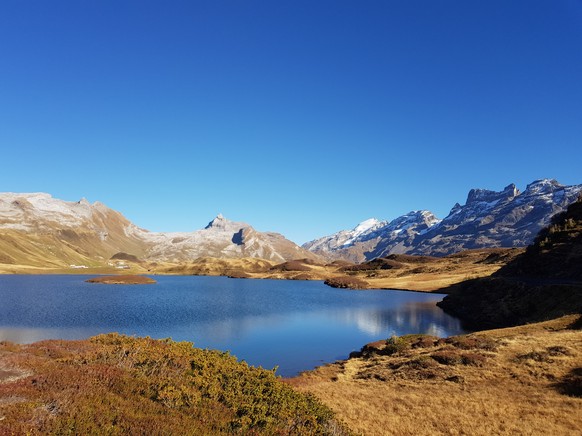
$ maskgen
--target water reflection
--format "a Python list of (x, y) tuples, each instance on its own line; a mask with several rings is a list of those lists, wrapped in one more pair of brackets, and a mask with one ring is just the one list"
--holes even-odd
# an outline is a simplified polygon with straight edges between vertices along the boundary
[(50, 338), (77, 339), (112, 331), (126, 334), (192, 341), (198, 346), (227, 350), (252, 364), (268, 367), (279, 366), (281, 375), (290, 375), (326, 362), (341, 358), (368, 342), (394, 335), (421, 333), (444, 336), (462, 333), (459, 322), (435, 306), (442, 296), (398, 291), (344, 291), (330, 288), (319, 282), (256, 280), (235, 280), (218, 277), (158, 277), (158, 285), (106, 286), (86, 284), (81, 276), (0, 276), (0, 340), (27, 343)]
[(344, 310), (336, 313), (337, 319), (347, 323), (352, 323), (363, 332), (373, 336), (390, 335), (400, 335), (410, 331), (438, 336), (445, 336), (458, 333), (461, 329), (459, 320), (449, 316), (436, 306), (435, 302), (415, 302), (390, 308), (376, 309), (358, 309)]

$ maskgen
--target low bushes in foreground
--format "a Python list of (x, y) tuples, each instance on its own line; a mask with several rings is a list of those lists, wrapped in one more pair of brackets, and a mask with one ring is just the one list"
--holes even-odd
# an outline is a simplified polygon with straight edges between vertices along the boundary
[(49, 341), (22, 347), (10, 354), (10, 364), (35, 374), (9, 383), (0, 383), (0, 398), (15, 398), (19, 401), (5, 402), (0, 409), (3, 427), (15, 434), (212, 434), (238, 433), (251, 434), (345, 434), (345, 429), (334, 420), (332, 412), (311, 396), (299, 393), (280, 381), (272, 371), (251, 367), (227, 353), (194, 348), (191, 343), (129, 337), (116, 334), (96, 336), (88, 341)]

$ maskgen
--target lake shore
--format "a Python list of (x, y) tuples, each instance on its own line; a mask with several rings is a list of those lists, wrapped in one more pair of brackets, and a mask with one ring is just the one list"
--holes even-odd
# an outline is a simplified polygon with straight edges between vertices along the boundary
[(112, 266), (62, 267), (49, 268), (36, 266), (0, 264), (0, 274), (65, 274), (116, 275), (121, 274), (227, 276), (234, 278), (263, 279), (337, 281), (344, 283), (357, 281), (356, 289), (392, 289), (422, 292), (440, 292), (449, 286), (471, 278), (485, 277), (492, 274), (521, 252), (521, 249), (490, 249), (486, 250), (473, 250), (442, 258), (421, 256), (391, 255), (386, 263), (373, 261), (358, 265), (345, 262), (320, 263), (306, 259), (277, 263), (261, 259), (250, 258), (234, 259), (200, 258), (189, 262), (171, 263), (128, 262), (123, 264), (123, 270)]
[(388, 428), (390, 434), (415, 434), (420, 435), (449, 434), (451, 429), (473, 435), (506, 434), (575, 434), (582, 426), (582, 375), (579, 370), (582, 357), (581, 315), (571, 315), (551, 321), (504, 329), (485, 331), (443, 340), (427, 337), (410, 337), (371, 344), (362, 355), (323, 366), (285, 381), (301, 392), (311, 393), (327, 405), (357, 434), (385, 434)]
[[(346, 427), (357, 434), (404, 434), (430, 435), (450, 433), (451, 429), (474, 435), (505, 434), (575, 434), (582, 426), (582, 385), (579, 365), (582, 355), (581, 316), (572, 315), (547, 322), (439, 339), (424, 335), (411, 335), (367, 345), (359, 356), (325, 365), (292, 378), (280, 379), (263, 370), (250, 368), (223, 353), (195, 348), (189, 343), (126, 337), (111, 334), (81, 341), (45, 341), (25, 346), (4, 342), (0, 344), (0, 416), (6, 429), (22, 429), (23, 422), (34, 422), (38, 429), (61, 431), (72, 421), (79, 428), (96, 431), (112, 425), (149, 426), (162, 414), (173, 418), (165, 419), (167, 431), (178, 431), (172, 423), (179, 421), (184, 428), (211, 429), (205, 425), (247, 425), (256, 430), (252, 421), (239, 421), (236, 414), (210, 414), (196, 399), (209, 388), (213, 401), (221, 401), (221, 387), (211, 383), (219, 377), (229, 383), (229, 407), (236, 409), (249, 401), (272, 403), (272, 396), (248, 391), (239, 382), (242, 376), (252, 387), (267, 380), (270, 392), (281, 390), (282, 383), (301, 394), (312, 394), (315, 398), (306, 410), (301, 396), (283, 402), (282, 417), (301, 413), (304, 420), (314, 415), (334, 426), (333, 434), (347, 434)], [(200, 377), (190, 369), (194, 360), (201, 369)], [(140, 411), (141, 420), (135, 421), (136, 406)], [(214, 363), (208, 367), (203, 363), (209, 359)], [(218, 426), (212, 432), (222, 433)]]

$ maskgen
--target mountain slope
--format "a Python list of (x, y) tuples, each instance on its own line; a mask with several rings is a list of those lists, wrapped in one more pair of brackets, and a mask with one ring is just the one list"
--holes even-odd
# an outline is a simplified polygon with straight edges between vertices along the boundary
[(539, 231), (548, 224), (553, 215), (564, 210), (575, 200), (582, 189), (582, 185), (568, 186), (561, 185), (557, 181), (545, 179), (536, 181), (528, 185), (522, 194), (512, 183), (500, 192), (484, 190), (470, 190), (465, 206), (455, 206), (447, 217), (416, 240), (412, 254), (424, 254), (443, 255), (462, 250), (487, 247), (513, 247), (526, 246), (531, 243)]
[(259, 232), (246, 223), (230, 221), (219, 214), (216, 218), (209, 223), (204, 229), (192, 232), (178, 233), (140, 233), (140, 237), (149, 243), (150, 247), (146, 254), (146, 259), (180, 262), (201, 257), (236, 258), (255, 257), (279, 262), (301, 258), (320, 259), (317, 255), (301, 248), (278, 233), (266, 232)]
[(204, 229), (192, 232), (174, 233), (154, 233), (137, 227), (119, 213), (98, 202), (91, 204), (84, 199), (77, 202), (70, 202), (56, 199), (45, 193), (22, 194), (16, 193), (1, 193), (0, 198), (0, 264), (31, 266), (46, 268), (59, 268), (83, 265), (92, 267), (103, 266), (116, 254), (123, 253), (123, 257), (152, 261), (171, 261), (180, 262), (204, 256), (232, 258), (253, 257), (281, 261), (303, 258), (318, 259), (317, 255), (303, 249), (277, 233), (259, 232), (247, 224), (230, 221), (219, 215)]
[(430, 211), (412, 211), (390, 222), (371, 219), (362, 222), (352, 230), (346, 230), (305, 243), (302, 247), (331, 260), (341, 259), (353, 262), (361, 262), (393, 253), (399, 254), (408, 252), (406, 248), (410, 245), (416, 236), (440, 221)]
[(564, 212), (556, 215), (549, 226), (540, 232), (531, 246), (527, 250), (490, 277), (466, 281), (445, 289), (449, 294), (439, 305), (444, 309), (463, 319), (468, 326), (476, 328), (490, 328), (508, 326), (551, 319), (567, 314), (582, 313), (582, 196)]
[(72, 264), (97, 265), (102, 263), (118, 252), (128, 252), (138, 256), (145, 254), (146, 247), (143, 241), (134, 235), (139, 229), (119, 213), (98, 202), (91, 204), (84, 199), (77, 202), (69, 202), (52, 198), (49, 194), (41, 193), (26, 194), (2, 193), (0, 197), (0, 263), (40, 266), (68, 266)]
[[(553, 180), (545, 179), (530, 183), (522, 194), (512, 183), (500, 192), (480, 189), (474, 189), (469, 192), (466, 203), (462, 206), (457, 203), (446, 218), (439, 220), (429, 211), (411, 212), (390, 222), (375, 221), (382, 224), (360, 232), (344, 231), (306, 243), (303, 247), (331, 259), (343, 259), (360, 262), (392, 254), (405, 254), (443, 256), (470, 249), (525, 246), (531, 243), (539, 230), (549, 223), (551, 216), (563, 210), (576, 199), (578, 193), (582, 191), (582, 185), (564, 186)], [(351, 234), (355, 236), (346, 239), (342, 236)]]

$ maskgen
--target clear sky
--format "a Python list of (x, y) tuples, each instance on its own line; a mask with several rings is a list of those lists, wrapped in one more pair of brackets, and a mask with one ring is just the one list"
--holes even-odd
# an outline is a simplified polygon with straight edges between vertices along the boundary
[(60, 199), (100, 201), (119, 211), (141, 227), (157, 231), (186, 231), (200, 229), (219, 212), (228, 218), (247, 222), (259, 230), (277, 231), (299, 243), (355, 225), (366, 218), (392, 219), (412, 210), (427, 209), (444, 218), (455, 202), (464, 203), (468, 190), (474, 187), (498, 190), (513, 182), (521, 189), (537, 178), (555, 178), (563, 184), (582, 184), (582, 0), (456, 0), (343, 1), (337, 0), (90, 1), (2, 0), (0, 10), (0, 192), (48, 192)]

